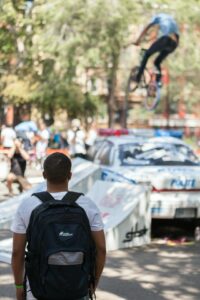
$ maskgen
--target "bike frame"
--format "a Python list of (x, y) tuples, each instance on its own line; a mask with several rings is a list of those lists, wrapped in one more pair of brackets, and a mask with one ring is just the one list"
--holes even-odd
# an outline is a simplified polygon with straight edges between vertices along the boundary
[[(132, 76), (136, 75), (139, 68), (141, 64), (143, 58), (147, 50), (148, 49), (142, 48), (140, 50), (140, 62), (139, 66), (136, 67), (131, 70), (131, 73), (129, 77), (127, 89), (126, 94), (126, 98), (125, 102), (129, 101), (128, 100), (128, 94), (130, 94), (130, 89), (133, 93), (137, 88), (145, 89), (147, 93), (147, 96), (145, 97), (144, 104), (147, 110), (153, 110), (158, 104), (160, 100), (161, 94), (161, 88), (156, 81), (156, 72), (146, 67), (145, 68), (140, 81), (132, 90), (130, 88), (132, 80)], [(156, 91), (155, 92), (155, 96), (153, 95), (152, 90)]]

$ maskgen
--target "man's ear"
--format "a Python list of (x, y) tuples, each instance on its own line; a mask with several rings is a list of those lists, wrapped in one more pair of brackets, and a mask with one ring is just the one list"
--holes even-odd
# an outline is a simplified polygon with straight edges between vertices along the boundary
[(72, 176), (72, 172), (70, 172), (68, 179), (69, 180), (70, 180)]
[(42, 174), (44, 179), (46, 179), (46, 177), (47, 179), (46, 174), (44, 170)]

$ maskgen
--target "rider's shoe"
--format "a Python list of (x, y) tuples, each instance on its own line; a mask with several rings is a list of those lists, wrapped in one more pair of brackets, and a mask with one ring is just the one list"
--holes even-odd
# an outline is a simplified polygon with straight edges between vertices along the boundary
[(161, 72), (157, 70), (155, 73), (156, 73), (156, 81), (158, 86), (161, 87), (162, 85), (162, 76)]

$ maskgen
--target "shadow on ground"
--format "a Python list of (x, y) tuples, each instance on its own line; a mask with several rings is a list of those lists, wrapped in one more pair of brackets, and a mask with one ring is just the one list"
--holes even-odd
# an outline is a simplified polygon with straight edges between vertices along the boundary
[(136, 248), (123, 251), (110, 252), (108, 256), (106, 268), (99, 287), (98, 298), (100, 300), (106, 299), (113, 300), (125, 299), (132, 300), (138, 300), (142, 299), (147, 300), (162, 300), (166, 299), (173, 300), (177, 299), (186, 300), (195, 300), (199, 299), (200, 295), (199, 278), (200, 280), (200, 245), (192, 243), (185, 245), (180, 245), (170, 246), (156, 243), (146, 247), (136, 249)]
[[(200, 281), (200, 243), (196, 243), (192, 242), (185, 245), (169, 245), (163, 244), (159, 242), (154, 242), (147, 246), (118, 251), (109, 252), (107, 258), (106, 267), (97, 292), (97, 300), (175, 300), (179, 299), (184, 300), (199, 300), (200, 294), (199, 279)], [(0, 262), (0, 300), (15, 300), (15, 293), (13, 283), (13, 279), (10, 266)], [(10, 236), (10, 232), (6, 231), (0, 231), (0, 239), (6, 238)]]

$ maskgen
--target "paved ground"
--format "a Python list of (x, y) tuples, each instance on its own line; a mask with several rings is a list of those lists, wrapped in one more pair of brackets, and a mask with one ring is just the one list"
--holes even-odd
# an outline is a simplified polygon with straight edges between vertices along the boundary
[[(121, 251), (108, 252), (106, 266), (97, 293), (98, 300), (151, 300), (199, 300), (200, 296), (200, 244), (196, 243), (175, 245), (168, 245), (155, 242), (147, 246), (139, 248), (134, 248)], [(0, 262), (0, 300), (15, 300), (14, 294), (13, 279), (10, 266)], [(0, 239), (7, 237), (11, 233), (4, 231), (0, 231)]]
[[(160, 241), (154, 241), (146, 247), (136, 248), (120, 251), (108, 252), (106, 266), (97, 293), (97, 300), (178, 300), (200, 300), (200, 243), (167, 245)], [(0, 300), (15, 300), (13, 283), (13, 279), (10, 266), (0, 262)], [(7, 191), (5, 185), (1, 184), (0, 189), (0, 201), (5, 200)], [(7, 231), (0, 231), (0, 240), (8, 237), (12, 234)], [(33, 178), (36, 174), (36, 171), (29, 170), (29, 177)], [(41, 171), (37, 171), (37, 176), (41, 175)], [(15, 186), (16, 193), (18, 193), (17, 186)]]

